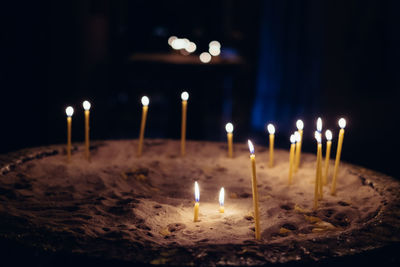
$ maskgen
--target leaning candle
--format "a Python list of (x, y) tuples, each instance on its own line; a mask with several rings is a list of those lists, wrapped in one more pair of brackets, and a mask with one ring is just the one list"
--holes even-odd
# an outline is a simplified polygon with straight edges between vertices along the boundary
[(325, 134), (327, 141), (325, 161), (324, 172), (323, 180), (323, 184), (326, 185), (327, 183), (327, 178), (329, 170), (330, 153), (331, 149), (332, 139), (332, 133), (330, 130), (326, 130)]
[(186, 132), (186, 127), (187, 109), (187, 101), (189, 97), (188, 91), (187, 93), (186, 91), (181, 94), (182, 104), (182, 113), (181, 132), (181, 156), (184, 156), (185, 154), (185, 150)]
[(339, 132), (339, 138), (337, 148), (336, 157), (335, 161), (334, 172), (332, 182), (331, 193), (332, 195), (336, 195), (336, 183), (338, 171), (338, 167), (339, 167), (341, 153), (344, 135), (344, 129), (346, 125), (346, 120), (343, 118), (341, 118), (338, 123), (341, 129)]
[(67, 121), (67, 161), (70, 162), (71, 160), (71, 132), (72, 116), (74, 112), (74, 109), (70, 106), (69, 105), (66, 109)]
[(297, 172), (300, 164), (301, 155), (302, 141), (304, 124), (302, 120), (297, 120), (296, 124), (298, 131), (298, 132), (300, 136), (300, 142), (299, 140), (296, 144), (296, 151), (295, 162), (295, 166), (294, 171)]
[(295, 145), (296, 139), (295, 135), (292, 134), (290, 137), (291, 146), (290, 147), (289, 165), (289, 178), (288, 183), (289, 185), (292, 184), (293, 167), (294, 163), (295, 149)]
[(220, 206), (219, 211), (220, 213), (224, 213), (224, 189), (223, 186), (220, 190), (219, 197), (219, 202)]
[(89, 131), (89, 121), (90, 109), (91, 105), (90, 102), (89, 102), (85, 100), (83, 103), (83, 107), (85, 111), (85, 156), (88, 161), (90, 160), (90, 156)]
[(258, 241), (260, 238), (260, 228), (259, 219), (258, 198), (257, 182), (256, 173), (256, 164), (255, 160), (254, 147), (251, 141), (249, 140), (248, 139), (248, 144), (250, 152), (251, 165), (252, 169), (252, 186), (253, 202), (254, 210), (255, 230), (255, 237)]
[(199, 187), (197, 181), (195, 183), (195, 198), (194, 215), (194, 222), (197, 222), (198, 221), (199, 211), (199, 197), (200, 199)]
[(317, 141), (317, 155), (316, 174), (315, 182), (314, 199), (314, 207), (312, 208), (317, 209), (318, 207), (318, 200), (320, 197), (320, 155), (322, 151), (321, 140), (321, 135), (317, 130), (315, 133), (315, 137)]
[(229, 158), (233, 158), (233, 128), (234, 128), (232, 123), (227, 123), (225, 127), (225, 128), (227, 132), (228, 151), (228, 156)]
[(268, 124), (267, 129), (269, 133), (269, 167), (273, 167), (274, 163), (274, 140), (275, 128), (273, 124)]
[(139, 137), (138, 152), (138, 156), (141, 156), (142, 152), (143, 142), (144, 137), (144, 133), (146, 122), (148, 107), (149, 103), (149, 99), (147, 96), (143, 96), (141, 99), (142, 104), (143, 106), (142, 111), (142, 115), (140, 132)]

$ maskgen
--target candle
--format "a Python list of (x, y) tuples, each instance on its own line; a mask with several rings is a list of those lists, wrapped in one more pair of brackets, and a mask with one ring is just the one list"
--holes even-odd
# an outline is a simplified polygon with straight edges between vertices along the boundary
[(253, 202), (254, 210), (255, 230), (255, 237), (258, 241), (260, 238), (260, 228), (259, 219), (258, 198), (257, 182), (256, 175), (256, 164), (255, 160), (254, 147), (251, 141), (249, 140), (248, 139), (248, 144), (250, 152), (251, 165), (252, 169), (252, 186)]
[(199, 211), (199, 202), (200, 196), (199, 187), (197, 181), (195, 183), (195, 198), (194, 215), (194, 222), (197, 222), (198, 221)]
[(228, 156), (229, 158), (233, 158), (233, 133), (232, 133), (234, 128), (232, 123), (227, 123), (225, 127), (227, 133), (228, 151)]
[(143, 106), (142, 111), (142, 115), (140, 132), (139, 136), (138, 155), (139, 156), (141, 156), (142, 152), (143, 143), (145, 126), (146, 122), (148, 107), (149, 103), (149, 99), (146, 95), (141, 98), (141, 102)]
[(70, 162), (71, 160), (71, 132), (72, 116), (74, 112), (74, 109), (70, 106), (69, 105), (66, 109), (67, 121), (67, 161)]
[(331, 193), (332, 195), (336, 195), (336, 183), (338, 171), (340, 160), (341, 153), (344, 135), (344, 129), (346, 125), (346, 120), (343, 118), (341, 118), (338, 122), (340, 128), (341, 128), (339, 132), (339, 138), (337, 148), (335, 163), (334, 170), (333, 178), (332, 183)]
[(224, 213), (224, 189), (223, 186), (220, 190), (219, 197), (219, 202), (220, 206), (219, 211), (220, 213)]
[(274, 163), (274, 140), (275, 128), (273, 124), (268, 124), (267, 127), (267, 129), (269, 133), (269, 167), (273, 167)]
[(322, 151), (321, 140), (321, 135), (317, 130), (315, 133), (315, 137), (317, 141), (317, 155), (316, 174), (315, 182), (314, 199), (314, 209), (317, 209), (318, 207), (318, 200), (320, 197), (320, 159), (321, 157), (320, 156)]
[(303, 132), (304, 124), (302, 120), (297, 120), (296, 124), (298, 131), (300, 135), (300, 139), (296, 144), (296, 151), (295, 162), (295, 166), (294, 171), (297, 172), (300, 165), (301, 154), (302, 142)]
[(330, 156), (331, 147), (332, 141), (331, 143), (332, 137), (332, 133), (330, 130), (326, 130), (325, 134), (327, 141), (326, 153), (325, 160), (324, 173), (323, 180), (323, 184), (326, 185), (327, 183), (327, 178), (329, 170), (329, 166)]
[(186, 92), (182, 92), (181, 96), (182, 102), (182, 113), (181, 132), (181, 156), (184, 156), (185, 154), (185, 150), (186, 132), (186, 127), (187, 109), (187, 101), (189, 97), (189, 96), (188, 92), (184, 91)]
[(321, 145), (322, 137), (322, 133), (321, 135), (322, 129), (322, 119), (319, 117), (318, 116), (317, 123), (317, 130), (319, 135), (319, 139), (317, 141), (319, 140), (318, 145), (319, 145), (321, 146), (321, 150), (319, 154), (317, 152), (317, 160), (318, 164), (317, 165), (318, 183), (319, 198), (322, 199), (323, 195), (323, 191), (322, 176), (322, 143)]
[(85, 100), (83, 103), (83, 107), (85, 111), (85, 156), (88, 161), (90, 160), (90, 156), (89, 131), (89, 121), (90, 109), (91, 105), (90, 102), (89, 102)]
[(289, 177), (288, 184), (291, 185), (292, 183), (293, 165), (294, 165), (295, 147), (296, 138), (294, 134), (293, 133), (290, 137), (291, 146), (290, 147), (289, 165)]

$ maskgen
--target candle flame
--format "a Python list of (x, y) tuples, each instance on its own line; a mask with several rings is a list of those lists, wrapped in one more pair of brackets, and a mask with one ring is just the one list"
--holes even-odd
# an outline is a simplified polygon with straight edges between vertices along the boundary
[(182, 91), (181, 98), (183, 101), (187, 101), (189, 97), (189, 96), (188, 92), (184, 91), (183, 93)]
[(197, 181), (195, 183), (195, 201), (198, 202), (199, 202), (200, 196), (199, 187)]
[(327, 140), (330, 141), (332, 140), (332, 132), (330, 130), (326, 130), (325, 135)]
[(340, 128), (343, 129), (346, 127), (346, 120), (344, 118), (340, 118), (342, 119), (339, 119), (338, 123)]
[(228, 133), (232, 133), (234, 128), (232, 123), (227, 123), (225, 127), (225, 128), (227, 132)]
[(219, 194), (219, 200), (220, 206), (224, 206), (224, 188), (222, 187)]
[(248, 147), (249, 145), (250, 154), (254, 154), (254, 147), (251, 141), (249, 139), (248, 141)]
[(294, 134), (293, 133), (290, 137), (290, 141), (293, 145), (296, 141), (296, 139)]
[(322, 119), (319, 117), (318, 116), (317, 123), (317, 131), (321, 132), (322, 130)]
[(83, 107), (85, 110), (89, 110), (91, 107), (91, 105), (89, 101), (85, 100), (83, 103)]
[(275, 132), (275, 128), (273, 124), (269, 124), (267, 125), (267, 129), (269, 133), (270, 134), (274, 134)]
[(141, 99), (141, 102), (143, 106), (148, 106), (149, 104), (149, 98), (147, 96), (143, 96)]
[(298, 129), (299, 130), (303, 130), (304, 126), (304, 125), (303, 121), (299, 119), (298, 121), (297, 119), (296, 125)]
[(295, 136), (295, 140), (296, 142), (300, 142), (301, 138), (300, 133), (297, 131), (295, 131), (294, 136)]
[(69, 118), (70, 117), (73, 115), (74, 111), (74, 109), (70, 106), (69, 105), (66, 109), (66, 114)]
[(320, 142), (321, 144), (321, 133), (317, 131), (315, 131), (315, 138), (319, 144)]

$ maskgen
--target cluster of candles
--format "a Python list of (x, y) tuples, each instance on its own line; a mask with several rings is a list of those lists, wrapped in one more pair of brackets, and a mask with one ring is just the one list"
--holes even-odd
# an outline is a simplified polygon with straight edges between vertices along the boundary
[[(175, 36), (172, 36), (168, 38), (168, 43), (174, 50), (178, 50), (181, 54), (186, 56), (196, 51), (197, 47), (195, 43), (186, 38), (179, 38)], [(208, 52), (202, 52), (199, 56), (200, 61), (203, 63), (209, 63), (213, 57), (219, 56), (221, 52), (221, 44), (217, 41), (214, 40), (209, 43), (209, 47)]]
[[(323, 198), (323, 185), (327, 185), (327, 180), (332, 140), (332, 133), (329, 129), (325, 131), (326, 141), (326, 152), (324, 166), (324, 172), (322, 172), (322, 119), (318, 117), (316, 125), (315, 138), (317, 142), (317, 157), (313, 208), (317, 209), (319, 200)], [(300, 165), (304, 123), (300, 119), (296, 123), (297, 130), (290, 136), (289, 169), (288, 185), (293, 184), (293, 173), (297, 172)], [(255, 233), (256, 239), (260, 239), (260, 226), (258, 202), (256, 167), (254, 148), (252, 142), (248, 139), (248, 145), (250, 153), (251, 168), (253, 205), (254, 209)], [(344, 135), (344, 129), (346, 125), (346, 120), (342, 117), (338, 122), (340, 128), (334, 168), (331, 189), (331, 195), (336, 195), (336, 184)], [(182, 92), (181, 96), (182, 102), (181, 144), (181, 156), (185, 156), (186, 130), (187, 107), (189, 96), (188, 92)], [(149, 99), (146, 95), (141, 98), (142, 108), (142, 116), (139, 137), (137, 156), (140, 157), (142, 153), (144, 134), (149, 103)], [(89, 117), (91, 104), (87, 101), (83, 101), (83, 106), (85, 114), (85, 158), (90, 162), (89, 135)], [(70, 106), (66, 107), (67, 121), (67, 159), (69, 163), (71, 159), (71, 130), (72, 116), (75, 110)], [(271, 169), (274, 165), (274, 150), (275, 128), (273, 124), (268, 124), (267, 129), (269, 133), (269, 166)], [(225, 127), (227, 133), (228, 153), (228, 158), (233, 158), (233, 130), (234, 128), (232, 123), (227, 123)], [(194, 222), (198, 222), (199, 212), (200, 190), (196, 180), (195, 188)], [(224, 213), (224, 188), (222, 187), (219, 195), (220, 213)]]

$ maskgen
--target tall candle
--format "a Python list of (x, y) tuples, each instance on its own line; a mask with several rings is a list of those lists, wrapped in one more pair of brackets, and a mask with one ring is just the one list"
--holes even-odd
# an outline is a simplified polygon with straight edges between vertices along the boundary
[(66, 109), (67, 121), (67, 161), (70, 162), (71, 160), (71, 140), (72, 116), (74, 112), (74, 109), (70, 106), (69, 105)]
[(185, 149), (186, 133), (186, 129), (187, 111), (187, 101), (189, 97), (188, 91), (187, 93), (186, 91), (181, 94), (182, 104), (182, 113), (181, 132), (181, 156), (184, 156), (186, 151)]
[(303, 132), (304, 124), (302, 120), (297, 120), (296, 125), (297, 128), (300, 136), (300, 142), (299, 140), (296, 144), (296, 151), (295, 162), (295, 166), (294, 171), (297, 172), (300, 165), (301, 156), (302, 140), (303, 136)]
[(195, 198), (194, 215), (194, 222), (197, 222), (198, 221), (199, 213), (199, 202), (200, 196), (199, 187), (197, 181), (195, 183)]
[(341, 154), (343, 142), (344, 134), (344, 129), (346, 125), (346, 120), (343, 118), (341, 118), (338, 123), (340, 128), (337, 149), (335, 162), (334, 171), (332, 182), (331, 193), (332, 195), (336, 195), (336, 183)]
[(220, 206), (219, 211), (220, 213), (224, 213), (224, 198), (225, 192), (224, 194), (224, 190), (223, 186), (220, 190), (219, 197), (219, 202)]
[(89, 122), (90, 110), (91, 106), (90, 102), (85, 100), (83, 103), (83, 106), (85, 114), (85, 156), (88, 161), (90, 160), (90, 153), (89, 128)]
[(293, 168), (294, 162), (295, 150), (295, 146), (296, 138), (294, 134), (293, 133), (290, 137), (291, 147), (290, 145), (289, 163), (289, 175), (288, 184), (291, 185), (292, 183)]
[(228, 151), (228, 156), (229, 158), (233, 158), (233, 130), (234, 128), (232, 123), (227, 123), (225, 127), (227, 133)]
[(269, 167), (273, 167), (274, 163), (274, 140), (275, 128), (273, 124), (268, 124), (267, 129), (269, 133)]
[(255, 230), (255, 237), (258, 241), (261, 238), (260, 233), (259, 211), (258, 204), (258, 191), (257, 187), (256, 168), (256, 164), (255, 160), (254, 147), (251, 141), (249, 140), (248, 139), (248, 144), (250, 152), (250, 156), (252, 172), (252, 184), (253, 204), (254, 210)]
[(332, 133), (330, 130), (326, 130), (325, 134), (327, 141), (326, 145), (326, 149), (325, 164), (324, 169), (323, 184), (326, 185), (327, 183), (327, 177), (329, 172), (329, 168), (330, 154), (332, 141)]
[(141, 156), (142, 152), (143, 143), (144, 135), (145, 128), (147, 115), (149, 102), (149, 98), (147, 96), (143, 96), (141, 99), (141, 102), (143, 106), (142, 109), (142, 114), (140, 132), (139, 137), (138, 152), (138, 156)]
[(317, 141), (317, 158), (315, 182), (314, 199), (314, 204), (313, 208), (316, 209), (318, 208), (318, 200), (320, 197), (320, 156), (322, 152), (321, 139), (321, 135), (317, 130), (315, 133), (315, 137)]

